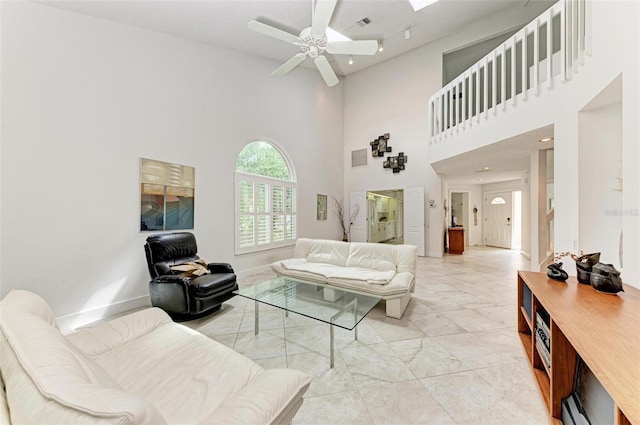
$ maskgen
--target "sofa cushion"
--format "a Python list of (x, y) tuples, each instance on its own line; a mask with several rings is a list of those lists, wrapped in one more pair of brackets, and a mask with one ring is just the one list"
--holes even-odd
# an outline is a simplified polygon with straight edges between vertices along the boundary
[(414, 274), (407, 272), (403, 272), (401, 273), (397, 273), (391, 281), (387, 284), (382, 285), (369, 283), (365, 281), (333, 277), (329, 278), (327, 283), (332, 286), (344, 288), (379, 296), (387, 299), (403, 295), (410, 291), (414, 284)]
[(349, 251), (349, 244), (341, 241), (319, 240), (301, 238), (296, 241), (296, 247), (294, 251), (294, 257), (299, 258), (305, 258), (308, 262), (323, 263), (344, 267), (345, 265)]
[(393, 245), (370, 243), (364, 243), (354, 242), (349, 244), (350, 248), (349, 254), (346, 263), (346, 267), (359, 267), (368, 268), (376, 270), (395, 270), (398, 272), (410, 272), (415, 274), (416, 253), (417, 249), (414, 245)]
[[(126, 316), (90, 329), (82, 330), (71, 341), (79, 343), (79, 348), (88, 349), (87, 353), (119, 382), (125, 391), (145, 399), (158, 408), (168, 423), (205, 423), (213, 418), (219, 423), (269, 423), (271, 417), (276, 417), (308, 387), (311, 377), (296, 371), (276, 370), (266, 371), (248, 358), (221, 344), (185, 326), (173, 323), (161, 323), (154, 327), (152, 332), (144, 333), (122, 345), (108, 343), (114, 348), (107, 350), (97, 350), (95, 345), (87, 341), (100, 339), (99, 335), (104, 333), (106, 341), (112, 341), (119, 332), (126, 332), (148, 314), (146, 309), (137, 316)], [(242, 394), (256, 396), (256, 400), (242, 396)], [(92, 333), (93, 337), (85, 337), (82, 333)], [(149, 317), (149, 323), (157, 320)]]
[(101, 367), (68, 342), (49, 321), (53, 315), (44, 300), (32, 292), (13, 290), (0, 303), (0, 324), (3, 340), (1, 345), (0, 366), (5, 384), (12, 423), (112, 423), (165, 423), (161, 415), (145, 400), (122, 391), (118, 383)]
[(325, 276), (319, 274), (306, 271), (296, 270), (292, 269), (284, 265), (285, 261), (296, 260), (301, 260), (299, 259), (288, 259), (290, 260), (277, 261), (271, 264), (272, 270), (277, 274), (281, 276), (285, 276), (299, 279), (312, 282), (321, 283), (326, 283), (327, 279)]

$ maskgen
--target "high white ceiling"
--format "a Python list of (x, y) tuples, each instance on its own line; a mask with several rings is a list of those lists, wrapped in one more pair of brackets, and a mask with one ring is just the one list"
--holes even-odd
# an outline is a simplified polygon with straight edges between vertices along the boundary
[[(298, 35), (301, 30), (311, 25), (312, 0), (150, 0), (85, 0), (59, 1), (55, 0), (40, 3), (96, 17), (133, 25), (246, 53), (283, 63), (299, 51), (296, 46), (252, 32), (246, 27), (249, 21), (255, 19)], [(331, 28), (355, 40), (364, 39), (384, 40), (384, 51), (372, 56), (356, 56), (353, 65), (348, 65), (348, 57), (344, 55), (327, 55), (337, 75), (347, 75), (414, 49), (459, 31), (473, 22), (509, 9), (532, 20), (555, 1), (547, 0), (441, 0), (415, 13), (408, 0), (339, 0), (330, 23)], [(363, 28), (356, 23), (366, 17), (372, 21)], [(406, 28), (411, 28), (411, 39), (405, 40)], [(301, 66), (314, 67), (313, 62), (307, 59)]]

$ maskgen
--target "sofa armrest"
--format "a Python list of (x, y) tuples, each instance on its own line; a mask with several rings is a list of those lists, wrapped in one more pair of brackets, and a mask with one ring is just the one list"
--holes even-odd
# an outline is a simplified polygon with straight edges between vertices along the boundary
[(209, 270), (213, 273), (234, 273), (234, 269), (232, 267), (229, 263), (208, 263), (207, 266)]
[(201, 423), (206, 424), (277, 424), (282, 422), (283, 417), (292, 416), (291, 408), (299, 408), (302, 397), (309, 387), (312, 377), (302, 372), (290, 369), (269, 369), (263, 370), (238, 392), (227, 399), (208, 417)]
[(91, 357), (94, 357), (122, 346), (133, 340), (148, 334), (161, 325), (168, 323), (173, 323), (172, 320), (165, 312), (158, 308), (149, 308), (102, 323), (92, 327), (83, 328), (72, 334), (66, 336), (67, 340)]

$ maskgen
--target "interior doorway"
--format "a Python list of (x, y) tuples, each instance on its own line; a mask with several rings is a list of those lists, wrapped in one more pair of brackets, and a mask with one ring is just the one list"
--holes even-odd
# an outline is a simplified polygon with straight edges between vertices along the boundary
[(464, 242), (465, 246), (469, 246), (469, 210), (469, 193), (465, 191), (452, 191), (450, 195), (450, 204), (451, 206), (448, 227), (461, 226), (465, 229), (464, 236)]
[(377, 243), (404, 244), (404, 189), (397, 189), (395, 190), (373, 190), (367, 192), (366, 224), (367, 236), (367, 242)]

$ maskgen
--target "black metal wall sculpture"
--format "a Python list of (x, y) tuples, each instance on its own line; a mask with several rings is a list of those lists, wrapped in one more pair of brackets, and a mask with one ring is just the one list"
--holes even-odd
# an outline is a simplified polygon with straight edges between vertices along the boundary
[(370, 143), (372, 151), (372, 157), (383, 157), (386, 152), (392, 152), (392, 148), (388, 144), (388, 140), (390, 137), (390, 133), (385, 133), (374, 140)]
[(401, 152), (396, 156), (389, 156), (383, 163), (383, 168), (391, 168), (393, 171), (393, 173), (399, 173), (400, 171), (405, 169), (405, 165), (408, 161), (408, 157), (403, 154), (405, 153)]

